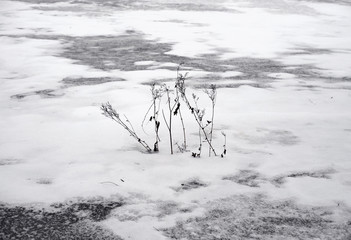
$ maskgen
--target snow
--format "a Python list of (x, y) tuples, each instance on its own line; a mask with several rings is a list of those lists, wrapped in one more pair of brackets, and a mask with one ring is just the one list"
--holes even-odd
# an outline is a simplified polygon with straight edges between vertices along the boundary
[[(238, 194), (264, 193), (273, 200), (293, 199), (300, 204), (315, 206), (333, 206), (341, 202), (351, 208), (351, 113), (349, 105), (351, 98), (351, 7), (347, 5), (301, 2), (293, 8), (294, 1), (286, 1), (292, 12), (270, 6), (256, 5), (257, 1), (234, 2), (222, 1), (218, 4), (237, 11), (129, 10), (114, 9), (102, 5), (96, 6), (73, 4), (79, 11), (55, 10), (58, 7), (69, 7), (71, 3), (42, 4), (54, 10), (34, 8), (38, 5), (13, 1), (1, 1), (0, 6), (0, 90), (0, 202), (17, 204), (62, 202), (75, 197), (110, 196), (116, 194), (134, 202), (130, 211), (139, 209), (139, 215), (146, 215), (135, 221), (120, 221), (114, 215), (102, 223), (123, 237), (134, 239), (167, 239), (155, 228), (172, 226), (177, 220), (202, 214), (201, 204)], [(238, 57), (274, 60), (291, 71), (304, 65), (316, 75), (306, 78), (297, 74), (263, 69), (264, 80), (269, 84), (267, 88), (253, 87), (249, 84), (261, 83), (261, 79), (247, 77), (241, 68), (216, 73), (218, 84), (238, 84), (242, 86), (230, 88), (219, 88), (216, 106), (214, 144), (218, 152), (222, 151), (223, 140), (222, 131), (227, 135), (227, 157), (207, 157), (208, 149), (204, 147), (202, 158), (192, 158), (189, 152), (170, 155), (167, 131), (162, 120), (160, 153), (148, 154), (120, 126), (101, 115), (100, 104), (108, 101), (129, 119), (138, 133), (150, 144), (154, 141), (152, 123), (146, 124), (144, 131), (140, 125), (151, 102), (149, 83), (165, 80), (172, 88), (177, 62), (135, 61), (132, 65), (149, 69), (126, 71), (97, 69), (60, 56), (68, 42), (59, 37), (114, 36), (126, 35), (129, 30), (142, 34), (147, 40), (172, 44), (172, 49), (165, 54), (197, 60), (208, 53), (216, 56), (212, 59), (227, 60)], [(194, 212), (157, 217), (153, 208), (145, 199), (152, 201), (173, 201), (181, 205), (196, 205)], [(255, 188), (222, 179), (248, 169), (258, 172), (260, 187)], [(67, 77), (84, 78), (100, 77), (121, 78), (126, 80), (95, 85), (65, 86), (61, 80)], [(190, 150), (195, 152), (198, 143), (196, 122), (183, 108)], [(173, 190), (183, 182), (192, 179), (198, 179), (206, 183), (206, 187), (180, 192)], [(189, 68), (189, 86), (202, 77), (211, 76), (209, 71)], [(199, 104), (206, 107), (208, 118), (210, 113), (210, 103), (201, 89), (188, 88), (188, 94), (195, 92), (200, 98)], [(330, 171), (326, 177), (286, 177), (290, 174), (307, 172), (311, 175), (317, 171)], [(182, 134), (179, 121), (175, 126), (174, 139), (181, 144)], [(272, 180), (285, 175), (285, 183), (277, 187)], [(42, 90), (53, 90), (48, 93)]]

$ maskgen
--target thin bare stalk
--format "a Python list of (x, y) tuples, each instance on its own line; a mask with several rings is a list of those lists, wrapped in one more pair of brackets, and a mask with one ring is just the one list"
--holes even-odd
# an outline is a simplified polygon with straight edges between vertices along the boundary
[(198, 115), (198, 109), (196, 110), (192, 107), (186, 97), (184, 99), (186, 103), (187, 104), (189, 109), (191, 110), (192, 114), (194, 117), (196, 121), (203, 133), (206, 141), (211, 149), (215, 156), (217, 156), (216, 152), (210, 141), (208, 136), (205, 130), (205, 125), (204, 127)]
[(148, 114), (151, 110), (153, 106), (153, 101), (152, 103), (145, 114), (142, 122), (141, 126), (145, 134), (147, 134), (144, 128), (144, 123), (146, 120)]
[(169, 113), (169, 120), (167, 121), (163, 110), (162, 112), (164, 120), (166, 123), (169, 133), (170, 140), (170, 144), (171, 154), (173, 154), (173, 145), (172, 126), (172, 115), (176, 115), (178, 112), (180, 108), (180, 106), (178, 94), (176, 94), (173, 105), (172, 106), (171, 101), (170, 90), (165, 84), (164, 87), (167, 97), (167, 102)]
[(186, 136), (186, 131), (183, 118), (182, 115), (180, 108), (179, 110), (179, 114), (182, 126), (183, 136), (183, 151), (186, 151), (187, 147)]
[(129, 125), (132, 131), (135, 132), (134, 128), (132, 124), (129, 120), (125, 114), (124, 115), (124, 116), (126, 120), (126, 121)]
[(170, 101), (171, 101), (169, 93), (169, 89), (167, 87), (166, 89), (167, 97), (168, 101), (169, 115), (169, 120), (168, 127), (169, 131), (170, 143), (171, 154), (173, 154), (173, 149), (172, 132), (172, 111), (173, 113), (172, 109)]
[(185, 81), (187, 74), (180, 74), (179, 71), (180, 66), (178, 66), (177, 73), (178, 75), (176, 83), (176, 87), (180, 94), (183, 100), (194, 117), (203, 134), (205, 139), (208, 144), (210, 149), (214, 154), (216, 156), (217, 156), (216, 152), (205, 129), (207, 125), (205, 126), (203, 125), (202, 120), (201, 112), (197, 107), (193, 107), (188, 99), (186, 94)]
[[(181, 151), (182, 152), (186, 151), (187, 147), (186, 136), (186, 131), (184, 122), (180, 106), (181, 106), (180, 101), (179, 103), (180, 95), (179, 90), (177, 86), (178, 82), (176, 80), (175, 91), (176, 89), (176, 94), (177, 106), (175, 110), (174, 111), (174, 115), (177, 115), (179, 112), (179, 115), (182, 127), (183, 135), (183, 147)], [(177, 71), (177, 75), (178, 77), (179, 67), (178, 65)]]
[(197, 153), (193, 152), (192, 155), (194, 157), (199, 157), (201, 156), (202, 146), (202, 141), (201, 132), (201, 128), (199, 127), (198, 135), (199, 137), (199, 146), (198, 150), (199, 152)]
[(163, 109), (162, 112), (163, 118), (166, 124), (166, 126), (169, 132), (170, 146), (170, 150), (172, 155), (173, 153), (173, 144), (172, 137), (172, 133), (171, 124), (170, 126), (168, 122), (167, 122)]
[(227, 152), (226, 145), (226, 135), (223, 131), (222, 134), (224, 136), (224, 140), (223, 151), (221, 155), (222, 159), (226, 154)]
[[(156, 152), (160, 151), (159, 150), (159, 146), (158, 143), (160, 142), (160, 138), (158, 133), (159, 131), (160, 123), (158, 120), (158, 115), (160, 107), (161, 98), (163, 94), (163, 90), (160, 88), (156, 88), (156, 86), (154, 83), (151, 87), (152, 99), (152, 103), (148, 109), (146, 113), (142, 122), (142, 127), (145, 133), (144, 127), (143, 127), (147, 117), (148, 113), (153, 109), (153, 114), (149, 119), (149, 121), (153, 121), (154, 123), (155, 138), (154, 149), (152, 149)], [(158, 104), (157, 106), (157, 102), (158, 100)]]
[(201, 156), (202, 144), (201, 129), (200, 127), (199, 130), (199, 150), (198, 148), (199, 152), (199, 156)]
[[(153, 151), (152, 150), (147, 143), (140, 138), (138, 136), (133, 129), (132, 129), (121, 119), (119, 114), (117, 112), (111, 105), (108, 101), (106, 104), (102, 104), (101, 106), (102, 114), (107, 117), (110, 118), (116, 122), (129, 132), (130, 135), (135, 139), (149, 152)], [(131, 124), (129, 120), (127, 119), (126, 121), (130, 124)]]
[[(209, 134), (209, 139), (210, 143), (212, 143), (213, 135), (214, 118), (215, 112), (215, 108), (217, 92), (217, 88), (216, 85), (212, 84), (211, 83), (210, 90), (207, 90), (206, 88), (205, 93), (207, 94), (211, 101), (212, 105), (212, 109), (211, 120), (210, 122), (211, 126)], [(209, 156), (211, 156), (211, 150), (209, 147)]]
[[(211, 122), (210, 135), (210, 139), (209, 140), (211, 144), (212, 142), (213, 135), (213, 131), (214, 115), (214, 110), (215, 108), (213, 103), (212, 108), (212, 115)], [(209, 156), (211, 156), (211, 150), (209, 147)]]
[(200, 114), (200, 110), (193, 107), (191, 105), (189, 101), (186, 96), (185, 94), (183, 97), (183, 99), (186, 103), (191, 112), (200, 128), (202, 131), (204, 135), (205, 139), (207, 142), (210, 148), (214, 154), (216, 156), (217, 156), (216, 152), (212, 145), (212, 144), (209, 140), (209, 138), (205, 130), (205, 126), (203, 126), (201, 118), (199, 115)]
[(160, 139), (158, 133), (159, 128), (160, 124), (159, 120), (158, 122), (156, 117), (157, 113), (156, 104), (156, 100), (155, 98), (153, 103), (154, 107), (154, 116), (155, 136), (156, 140), (155, 138), (154, 149), (154, 151), (157, 152), (159, 151), (158, 143)]

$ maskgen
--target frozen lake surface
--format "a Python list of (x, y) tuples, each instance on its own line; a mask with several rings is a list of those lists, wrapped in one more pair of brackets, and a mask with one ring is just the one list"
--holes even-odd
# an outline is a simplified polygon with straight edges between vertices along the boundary
[[(13, 1), (1, 0), (0, 8), (0, 239), (270, 239), (350, 239), (351, 233), (351, 1), (249, 0), (169, 0), (31, 0)], [(197, 94), (201, 108), (206, 108), (204, 119), (209, 120), (211, 115), (211, 103), (203, 90), (214, 83), (217, 87), (213, 140), (214, 148), (221, 152), (225, 132), (227, 153), (225, 158), (210, 156), (205, 142), (201, 158), (193, 158), (190, 153), (198, 148), (198, 128), (189, 110), (181, 104), (187, 135), (188, 152), (179, 152), (176, 144), (181, 144), (183, 135), (179, 121), (175, 119), (173, 137), (175, 153), (170, 155), (167, 128), (161, 116), (159, 153), (149, 154), (121, 127), (101, 114), (100, 105), (108, 101), (129, 119), (141, 138), (152, 145), (154, 140), (153, 123), (141, 124), (151, 103), (150, 86), (155, 83), (173, 88), (181, 62), (181, 73), (189, 72), (186, 82), (187, 94)], [(167, 102), (164, 98), (159, 106), (167, 111)]]

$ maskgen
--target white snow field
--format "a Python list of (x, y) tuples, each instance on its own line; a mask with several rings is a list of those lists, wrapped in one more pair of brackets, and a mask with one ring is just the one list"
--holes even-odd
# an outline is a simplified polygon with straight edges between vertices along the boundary
[[(90, 239), (132, 239), (138, 240), (179, 239), (350, 239), (351, 233), (351, 1), (245, 0), (240, 1), (228, 0), (135, 1), (117, 0), (32, 0), (14, 1), (0, 0), (0, 239), (70, 239), (65, 235), (58, 235), (42, 228), (50, 219), (39, 224), (34, 215), (47, 217), (39, 209), (50, 212), (59, 203), (58, 211), (73, 214), (78, 220), (70, 225), (86, 223), (108, 232), (108, 236), (101, 234)], [(160, 152), (149, 154), (120, 126), (101, 114), (100, 105), (108, 101), (132, 122), (136, 132), (152, 147), (154, 139), (153, 123), (141, 124), (151, 103), (150, 87), (154, 82), (174, 87), (177, 66), (183, 62), (181, 73), (190, 72), (186, 81), (188, 96), (194, 93), (200, 97), (199, 106), (206, 109), (205, 119), (211, 119), (211, 102), (202, 90), (212, 84), (218, 87), (214, 124), (213, 144), (219, 155), (223, 150), (223, 131), (227, 137), (227, 153), (225, 157), (208, 156), (208, 147), (204, 141), (201, 158), (193, 158), (190, 153), (198, 148), (198, 128), (190, 112), (182, 101), (181, 109), (184, 116), (189, 152), (181, 153), (175, 145), (175, 154), (170, 154), (167, 128), (160, 114)], [(25, 229), (26, 214), (13, 215), (20, 207), (34, 211), (32, 219), (35, 231)], [(174, 117), (173, 142), (181, 144), (183, 135), (178, 117)], [(97, 207), (107, 202), (115, 204), (97, 219), (94, 214)], [(95, 208), (75, 204), (93, 202)], [(75, 239), (87, 239), (79, 230)], [(167, 111), (167, 103), (164, 97), (160, 106)]]

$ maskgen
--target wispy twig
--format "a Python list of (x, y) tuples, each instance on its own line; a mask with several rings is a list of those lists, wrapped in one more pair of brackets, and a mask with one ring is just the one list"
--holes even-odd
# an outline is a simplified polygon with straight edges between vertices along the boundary
[[(110, 118), (116, 122), (129, 132), (131, 136), (135, 139), (149, 152), (153, 151), (151, 149), (146, 142), (139, 138), (139, 137), (134, 130), (132, 126), (131, 127), (131, 128), (121, 119), (119, 114), (117, 112), (111, 105), (108, 101), (106, 104), (102, 104), (101, 106), (102, 114), (107, 117)], [(126, 119), (127, 123), (131, 125), (131, 124), (127, 117)]]

